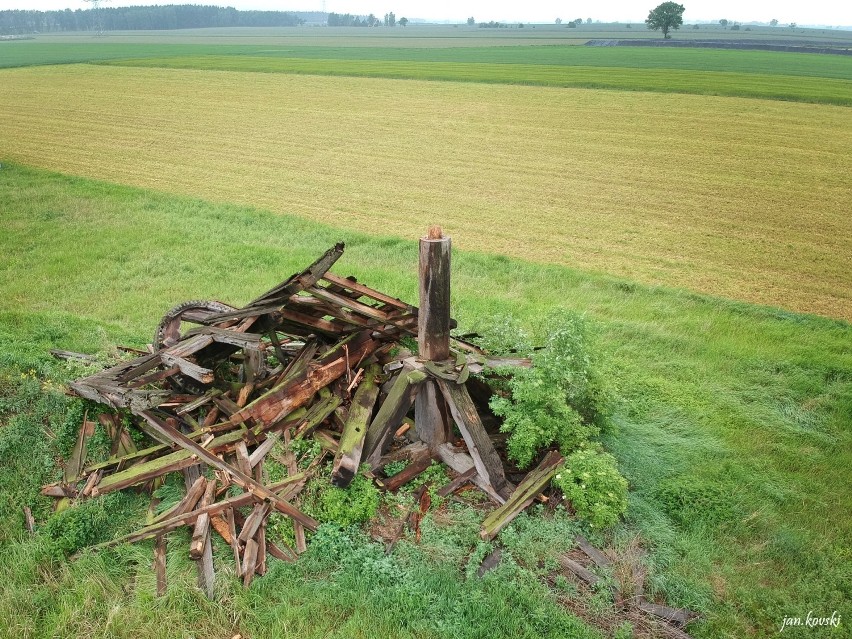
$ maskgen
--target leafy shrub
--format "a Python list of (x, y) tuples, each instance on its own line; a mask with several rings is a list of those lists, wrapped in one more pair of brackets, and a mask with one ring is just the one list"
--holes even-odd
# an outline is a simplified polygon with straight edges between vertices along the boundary
[(561, 471), (555, 475), (553, 482), (571, 502), (578, 516), (588, 521), (593, 528), (606, 528), (617, 522), (618, 518), (627, 508), (627, 482), (618, 471), (615, 458), (610, 454), (591, 448), (585, 448), (568, 455)]
[(358, 473), (346, 489), (335, 487), (330, 484), (325, 477), (314, 483), (313, 489), (306, 500), (305, 508), (308, 513), (323, 523), (333, 523), (342, 527), (346, 527), (366, 522), (375, 515), (379, 505), (379, 491), (369, 479)]
[(74, 506), (53, 514), (40, 531), (51, 541), (51, 551), (58, 557), (71, 554), (81, 549), (107, 540), (139, 519), (139, 499), (132, 495), (116, 492), (104, 496), (98, 499), (84, 501)]
[(607, 392), (595, 369), (595, 362), (588, 346), (588, 333), (584, 318), (572, 313), (561, 312), (550, 317), (549, 323), (553, 328), (547, 337), (544, 348), (533, 355), (533, 368), (512, 370), (513, 377), (507, 381), (510, 397), (493, 396), (490, 405), (495, 414), (505, 419), (501, 431), (511, 433), (507, 443), (508, 454), (522, 469), (530, 465), (539, 450), (556, 442), (564, 454), (574, 450), (593, 436), (599, 434), (606, 421)]

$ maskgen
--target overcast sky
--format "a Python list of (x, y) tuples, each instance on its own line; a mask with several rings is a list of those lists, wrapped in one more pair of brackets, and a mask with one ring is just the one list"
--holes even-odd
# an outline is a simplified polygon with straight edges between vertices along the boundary
[[(122, 6), (160, 4), (202, 4), (234, 6), (239, 9), (295, 10), (309, 11), (324, 9), (340, 13), (366, 14), (373, 13), (380, 16), (391, 10), (399, 17), (462, 21), (472, 15), (478, 20), (494, 20), (536, 22), (552, 22), (557, 16), (566, 20), (583, 17), (606, 22), (617, 21), (642, 22), (659, 0), (582, 0), (570, 2), (553, 0), (533, 0), (525, 2), (497, 2), (486, 0), (324, 0), (233, 0), (229, 2), (217, 2), (213, 0), (167, 0), (159, 2), (147, 2), (143, 0), (112, 0), (103, 6)], [(852, 0), (681, 0), (686, 8), (684, 22), (725, 18), (742, 22), (778, 20), (783, 24), (791, 23), (829, 25), (852, 25)], [(36, 9), (45, 10), (86, 8), (90, 5), (82, 0), (0, 0), (0, 9)]]

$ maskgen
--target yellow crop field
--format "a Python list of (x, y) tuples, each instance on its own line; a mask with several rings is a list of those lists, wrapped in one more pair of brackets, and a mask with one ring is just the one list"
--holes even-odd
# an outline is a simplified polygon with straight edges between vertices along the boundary
[(431, 223), (442, 223), (460, 247), (615, 274), (646, 283), (672, 286), (852, 320), (852, 206), (852, 108), (725, 97), (381, 79), (69, 65), (5, 70), (0, 75), (0, 158), (83, 176), (215, 200), (251, 205), (371, 233), (415, 237)]

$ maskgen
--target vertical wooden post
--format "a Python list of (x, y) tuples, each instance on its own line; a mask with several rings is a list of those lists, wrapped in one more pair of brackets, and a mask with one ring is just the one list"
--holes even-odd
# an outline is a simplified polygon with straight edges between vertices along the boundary
[(434, 226), (429, 229), (428, 236), (420, 239), (419, 264), (419, 291), (420, 303), (418, 319), (418, 343), (420, 356), (425, 359), (439, 361), (449, 358), (450, 314), (450, 286), (451, 238), (443, 236), (441, 227)]
[[(419, 283), (420, 303), (418, 319), (418, 344), (420, 357), (427, 360), (440, 361), (448, 359), (450, 355), (449, 342), (450, 331), (451, 239), (444, 236), (440, 226), (431, 226), (426, 238), (421, 238), (419, 246)], [(449, 428), (448, 415), (444, 402), (433, 380), (427, 380), (420, 389), (415, 402), (415, 430), (422, 441), (433, 448), (447, 441)]]

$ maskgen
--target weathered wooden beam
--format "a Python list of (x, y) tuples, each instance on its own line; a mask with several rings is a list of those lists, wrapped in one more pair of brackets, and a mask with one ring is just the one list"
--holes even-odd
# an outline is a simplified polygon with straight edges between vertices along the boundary
[(268, 513), (268, 506), (264, 503), (256, 503), (251, 514), (247, 517), (242, 529), (238, 537), (239, 541), (246, 542), (255, 536), (261, 524)]
[(344, 426), (332, 471), (332, 482), (335, 486), (344, 487), (349, 485), (357, 472), (361, 459), (365, 440), (379, 390), (376, 380), (380, 373), (379, 365), (375, 364), (368, 368), (361, 383), (355, 393)]
[(214, 374), (212, 370), (205, 368), (178, 356), (173, 355), (166, 351), (162, 351), (161, 357), (165, 365), (171, 367), (177, 367), (183, 375), (185, 375), (205, 384), (211, 384), (214, 380)]
[(349, 359), (356, 362), (370, 354), (378, 347), (379, 343), (371, 339), (368, 332), (361, 332), (340, 343), (327, 354), (320, 358), (321, 366), (314, 370), (307, 370), (303, 373), (278, 385), (235, 414), (231, 416), (231, 424), (237, 424), (250, 418), (267, 423), (275, 421), (295, 409), (303, 405), (317, 392), (344, 374), (347, 370), (344, 346), (348, 346)]
[(576, 535), (575, 540), (582, 551), (600, 568), (607, 568), (612, 564), (611, 560), (607, 557), (599, 550), (590, 544), (588, 540), (583, 535)]
[(667, 606), (655, 604), (642, 600), (637, 607), (642, 611), (681, 627), (685, 626), (688, 622), (699, 616), (694, 612), (690, 610), (681, 608), (674, 608)]
[(426, 378), (426, 374), (421, 371), (404, 369), (399, 374), (393, 384), (388, 395), (370, 425), (365, 439), (362, 458), (372, 466), (378, 463), (386, 448), (394, 432), (402, 422), (412, 405), (419, 386)]
[(254, 539), (249, 539), (246, 544), (243, 556), (243, 561), (241, 571), (243, 579), (243, 583), (244, 587), (248, 587), (252, 582), (256, 569), (257, 562), (258, 544)]
[(591, 586), (597, 584), (600, 579), (599, 577), (577, 562), (564, 555), (558, 558), (558, 560), (562, 567), (570, 571)]
[[(190, 558), (197, 560), (201, 559), (204, 551), (204, 547), (208, 540), (210, 528), (210, 517), (209, 513), (203, 513), (196, 519), (190, 545)], [(205, 480), (205, 490), (200, 502), (200, 508), (205, 508), (214, 502), (216, 489), (216, 479)]]
[(415, 404), (415, 429), (420, 440), (433, 448), (449, 439), (450, 430), (448, 408), (436, 385), (433, 380), (425, 380), (418, 392)]
[(69, 484), (76, 482), (79, 478), (84, 465), (87, 454), (87, 444), (88, 440), (94, 433), (95, 423), (88, 420), (88, 412), (87, 412), (79, 429), (77, 438), (70, 457), (65, 466), (64, 473), (64, 481)]
[(29, 506), (23, 506), (24, 519), (25, 527), (28, 533), (33, 534), (35, 531), (35, 521), (31, 510)]
[(505, 504), (488, 515), (483, 522), (480, 537), (484, 540), (490, 540), (519, 514), (528, 507), (556, 473), (564, 460), (562, 456), (556, 451), (550, 451), (538, 466), (526, 476), (507, 500)]
[(183, 498), (176, 504), (153, 519), (152, 523), (163, 521), (190, 511), (195, 509), (196, 505), (205, 493), (207, 482), (203, 476), (199, 476), (191, 486)]
[[(288, 475), (295, 475), (298, 471), (298, 467), (296, 458), (291, 446), (290, 435), (289, 431), (284, 431), (284, 440), (286, 449), (285, 458)], [(306, 551), (306, 537), (304, 529), (299, 523), (294, 521), (294, 535), (296, 547), (296, 552), (300, 554)]]
[(478, 475), (487, 482), (500, 494), (506, 496), (507, 491), (505, 473), (502, 462), (481, 422), (478, 412), (465, 386), (457, 384), (438, 378), (436, 382), (449, 408), (450, 412), (464, 439), (476, 467)]
[(450, 355), (449, 345), (450, 333), (450, 288), (451, 238), (443, 236), (441, 228), (432, 226), (429, 230), (428, 236), (420, 239), (419, 275), (419, 287), (420, 303), (418, 317), (418, 343), (420, 356), (428, 360), (446, 360)]
[(391, 297), (371, 288), (357, 282), (357, 280), (353, 277), (342, 278), (328, 271), (322, 278), (328, 282), (339, 286), (343, 288), (384, 303), (406, 312), (414, 314), (418, 311), (416, 308), (396, 298)]
[(193, 454), (209, 465), (220, 470), (227, 472), (237, 484), (261, 498), (270, 501), (275, 508), (280, 512), (303, 524), (308, 530), (315, 531), (319, 523), (311, 517), (303, 513), (269, 489), (241, 471), (224, 462), (215, 455), (147, 411), (143, 411), (140, 415), (148, 422), (150, 426)]
[[(448, 442), (437, 446), (437, 452), (439, 456), (444, 463), (458, 473), (463, 474), (472, 469), (476, 471), (476, 467), (470, 455), (462, 452), (457, 452)], [(484, 492), (496, 503), (501, 505), (505, 503), (506, 499), (501, 495), (495, 491), (493, 487), (475, 471), (471, 478), (471, 481)]]
[(472, 465), (467, 471), (460, 473), (446, 485), (440, 488), (437, 492), (438, 495), (442, 497), (446, 497), (453, 493), (467, 483), (472, 481), (474, 476), (476, 475), (476, 467)]
[(427, 448), (413, 458), (411, 462), (401, 471), (383, 481), (386, 490), (394, 492), (402, 486), (412, 480), (430, 467), (434, 454), (431, 449)]

